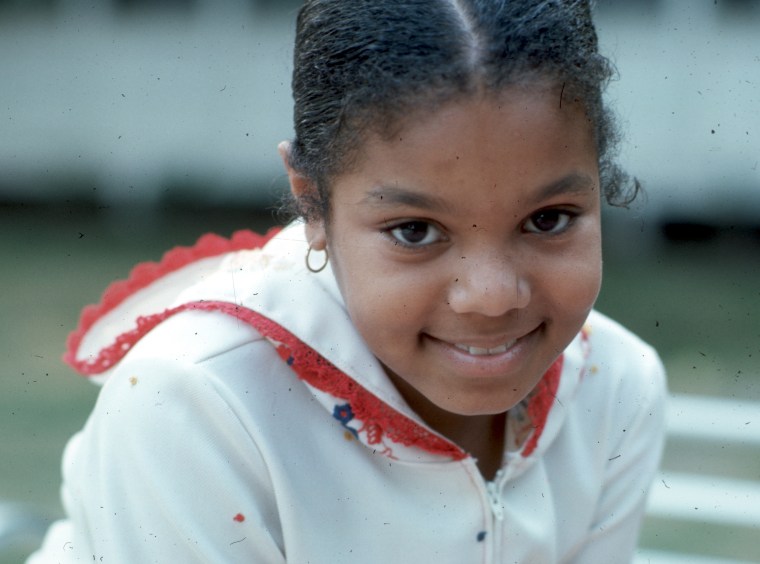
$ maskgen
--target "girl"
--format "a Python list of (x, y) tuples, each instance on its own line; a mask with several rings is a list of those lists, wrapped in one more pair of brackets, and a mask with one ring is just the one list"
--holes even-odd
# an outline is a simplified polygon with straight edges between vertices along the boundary
[(648, 485), (657, 466), (662, 443), (663, 368), (654, 351), (614, 322), (591, 310), (601, 283), (600, 197), (616, 203), (626, 198), (624, 177), (610, 160), (615, 129), (600, 96), (612, 69), (599, 54), (588, 0), (308, 0), (299, 12), (294, 69), (295, 139), (280, 146), (299, 220), (267, 240), (243, 231), (227, 241), (208, 235), (194, 248), (170, 252), (161, 264), (139, 267), (128, 281), (108, 290), (101, 305), (86, 312), (70, 343), (69, 363), (106, 381), (93, 414), (65, 453), (63, 497), (69, 517), (52, 528), (43, 547), (29, 562), (194, 562), (321, 563), (628, 562), (633, 554)]

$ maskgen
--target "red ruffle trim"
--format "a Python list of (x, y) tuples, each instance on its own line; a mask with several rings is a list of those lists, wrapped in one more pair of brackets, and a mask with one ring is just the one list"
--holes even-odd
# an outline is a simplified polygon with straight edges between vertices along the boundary
[[(83, 338), (97, 321), (128, 298), (161, 278), (198, 260), (240, 250), (260, 248), (280, 230), (275, 228), (263, 236), (250, 231), (238, 231), (229, 240), (213, 234), (205, 235), (192, 247), (174, 249), (166, 253), (159, 263), (143, 263), (134, 268), (127, 280), (114, 283), (105, 292), (100, 304), (86, 307), (81, 316), (79, 326), (69, 337), (64, 360), (81, 374), (90, 376), (100, 374), (115, 366), (140, 339), (166, 319), (182, 311), (194, 310), (223, 312), (251, 325), (263, 335), (278, 343), (278, 353), (300, 378), (315, 388), (347, 401), (357, 419), (363, 422), (362, 432), (366, 430), (369, 444), (380, 444), (385, 437), (396, 443), (420, 448), (428, 452), (449, 457), (454, 460), (463, 460), (468, 454), (453, 443), (433, 433), (389, 406), (367, 390), (294, 335), (275, 322), (254, 311), (228, 302), (204, 301), (185, 304), (156, 314), (138, 317), (134, 328), (121, 334), (112, 344), (104, 348), (93, 358), (78, 360), (76, 355)], [(522, 456), (527, 457), (535, 450), (556, 396), (562, 370), (563, 360), (561, 356), (549, 369), (528, 401), (527, 411), (535, 428), (522, 450)]]
[(420, 448), (428, 452), (449, 457), (454, 460), (467, 458), (467, 453), (451, 442), (433, 433), (389, 406), (350, 377), (313, 349), (277, 323), (254, 311), (224, 302), (203, 302), (188, 305), (189, 309), (195, 309), (219, 311), (229, 314), (253, 326), (264, 336), (278, 343), (277, 351), (281, 357), (303, 381), (320, 390), (349, 403), (353, 413), (365, 425), (360, 431), (367, 431), (368, 444), (380, 444), (384, 436), (396, 443)]
[(122, 355), (115, 354), (115, 349), (120, 349), (125, 353), (137, 340), (163, 319), (155, 320), (155, 316), (137, 319), (137, 328), (122, 336), (96, 359), (86, 360), (77, 360), (76, 356), (84, 336), (98, 320), (121, 304), (128, 298), (165, 276), (197, 261), (235, 251), (260, 248), (280, 231), (279, 226), (269, 230), (264, 236), (249, 230), (241, 230), (236, 232), (228, 239), (215, 234), (205, 234), (192, 247), (177, 247), (165, 253), (160, 261), (141, 263), (134, 267), (127, 279), (112, 283), (105, 291), (99, 304), (87, 306), (83, 309), (77, 329), (70, 334), (67, 340), (67, 348), (62, 360), (84, 375), (92, 375), (102, 373), (115, 363)]
[[(278, 343), (278, 353), (300, 378), (315, 388), (348, 402), (354, 414), (363, 424), (361, 431), (367, 431), (368, 444), (380, 444), (385, 437), (396, 443), (420, 448), (428, 452), (449, 457), (454, 460), (461, 460), (467, 457), (467, 453), (453, 443), (433, 433), (389, 406), (336, 367), (326, 359), (283, 327), (257, 312), (231, 303), (210, 301), (189, 303), (154, 315), (140, 317), (134, 329), (122, 335), (110, 346), (102, 350), (98, 357), (89, 361), (78, 361), (76, 368), (86, 374), (98, 374), (114, 366), (149, 331), (168, 318), (182, 311), (218, 311), (235, 317), (254, 327), (263, 335)], [(561, 374), (563, 361), (561, 356), (550, 368), (540, 382), (528, 402), (527, 411), (532, 420), (534, 429), (522, 451), (522, 456), (527, 457), (535, 450), (556, 396)]]
[(521, 452), (522, 457), (528, 457), (533, 453), (543, 432), (551, 408), (555, 400), (561, 377), (564, 357), (560, 356), (552, 365), (542, 378), (528, 401), (527, 412), (531, 420), (534, 431), (529, 437)]
[(447, 456), (455, 460), (463, 459), (468, 455), (454, 444), (434, 434), (407, 417), (392, 409), (283, 327), (255, 311), (227, 302), (208, 301), (188, 303), (154, 315), (139, 317), (135, 328), (119, 336), (113, 344), (101, 350), (97, 357), (89, 360), (75, 361), (71, 364), (83, 374), (90, 375), (102, 373), (117, 364), (138, 341), (151, 330), (168, 318), (183, 311), (218, 311), (235, 317), (254, 327), (260, 333), (278, 343), (277, 352), (302, 380), (320, 390), (349, 402), (356, 417), (363, 422), (370, 444), (379, 444), (384, 436), (395, 442), (409, 446), (415, 446), (431, 453)]

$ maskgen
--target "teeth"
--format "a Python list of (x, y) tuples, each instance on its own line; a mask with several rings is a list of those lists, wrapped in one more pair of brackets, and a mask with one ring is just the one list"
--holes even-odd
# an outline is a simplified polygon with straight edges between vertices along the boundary
[(493, 355), (503, 353), (515, 344), (515, 340), (494, 348), (489, 348), (475, 347), (462, 344), (455, 344), (456, 347), (474, 356)]

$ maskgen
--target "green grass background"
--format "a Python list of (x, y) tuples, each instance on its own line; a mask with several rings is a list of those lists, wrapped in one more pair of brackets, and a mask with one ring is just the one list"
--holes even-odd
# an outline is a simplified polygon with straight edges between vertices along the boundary
[[(261, 230), (274, 223), (270, 214), (244, 210), (172, 210), (168, 213), (140, 210), (85, 210), (65, 204), (52, 207), (0, 207), (0, 367), (0, 501), (20, 501), (50, 515), (59, 514), (60, 455), (67, 439), (82, 426), (95, 400), (97, 388), (76, 376), (59, 361), (68, 332), (75, 327), (81, 306), (96, 301), (109, 281), (124, 277), (135, 262), (159, 259), (163, 251), (175, 245), (191, 245), (202, 232), (213, 231), (228, 235), (237, 228), (248, 227)], [(658, 244), (649, 237), (638, 238), (633, 230), (606, 243), (604, 287), (597, 306), (658, 347), (668, 369), (671, 391), (760, 400), (760, 240), (750, 232), (736, 233), (728, 230), (715, 240), (697, 244)], [(22, 561), (30, 546), (0, 553), (0, 564)], [(689, 545), (705, 535), (687, 531), (666, 542)], [(749, 470), (750, 475), (760, 480), (760, 462), (749, 460), (759, 468)], [(644, 533), (652, 540), (658, 533), (648, 525)], [(723, 536), (736, 544), (735, 532), (729, 531)]]

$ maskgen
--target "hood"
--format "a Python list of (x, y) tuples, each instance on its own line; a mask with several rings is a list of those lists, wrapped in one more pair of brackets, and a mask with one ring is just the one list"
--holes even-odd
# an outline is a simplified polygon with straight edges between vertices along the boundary
[[(310, 388), (319, 402), (360, 442), (393, 458), (418, 461), (459, 460), (467, 457), (467, 453), (428, 427), (410, 408), (387, 377), (384, 370), (352, 325), (330, 266), (315, 274), (306, 268), (304, 258), (308, 247), (302, 223), (295, 223), (280, 231), (261, 236), (243, 230), (228, 240), (214, 235), (203, 236), (194, 247), (174, 249), (159, 263), (138, 265), (126, 281), (113, 284), (105, 293), (101, 304), (84, 309), (79, 328), (71, 335), (65, 360), (80, 372), (102, 382), (135, 343), (166, 318), (189, 309), (221, 312), (238, 318), (255, 327), (261, 335), (271, 341), (283, 359)], [(508, 424), (510, 445), (508, 452), (510, 473), (522, 471), (550, 445), (562, 426), (565, 408), (571, 401), (584, 368), (587, 341), (582, 331), (524, 401), (510, 411)]]

